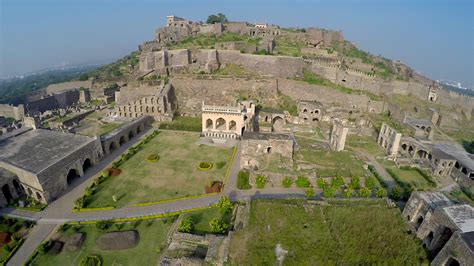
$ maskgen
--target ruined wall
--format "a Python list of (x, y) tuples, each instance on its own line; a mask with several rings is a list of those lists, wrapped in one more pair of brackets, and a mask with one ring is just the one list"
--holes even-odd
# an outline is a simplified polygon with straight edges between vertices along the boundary
[(14, 120), (20, 120), (24, 117), (25, 113), (25, 110), (23, 105), (21, 104), (17, 106), (6, 104), (0, 104), (0, 116), (8, 117), (12, 117), (16, 119)]
[(92, 87), (92, 80), (87, 80), (85, 81), (76, 81), (66, 82), (54, 84), (49, 85), (46, 89), (46, 93), (49, 94), (55, 93), (53, 94), (61, 93), (63, 92), (81, 88), (81, 87), (91, 89)]

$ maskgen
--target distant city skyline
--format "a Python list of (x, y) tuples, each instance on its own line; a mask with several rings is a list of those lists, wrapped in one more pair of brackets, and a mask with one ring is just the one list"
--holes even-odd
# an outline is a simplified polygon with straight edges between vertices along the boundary
[(301, 0), (285, 1), (228, 1), (224, 2), (213, 0), (195, 2), (181, 0), (171, 1), (160, 1), (142, 0), (136, 1), (114, 0), (70, 0), (66, 1), (52, 0), (37, 1), (29, 0), (1, 0), (0, 5), (0, 77), (29, 73), (67, 63), (73, 65), (113, 61), (124, 56), (137, 49), (138, 45), (154, 38), (154, 29), (165, 25), (166, 16), (171, 14), (197, 21), (205, 21), (208, 15), (222, 12), (232, 21), (246, 21), (251, 22), (262, 21), (287, 27), (317, 27), (342, 31), (345, 38), (358, 46), (362, 50), (394, 60), (398, 60), (434, 80), (447, 80), (462, 83), (464, 87), (474, 88), (474, 1), (419, 0), (383, 1), (368, 0), (364, 1), (305, 1)]

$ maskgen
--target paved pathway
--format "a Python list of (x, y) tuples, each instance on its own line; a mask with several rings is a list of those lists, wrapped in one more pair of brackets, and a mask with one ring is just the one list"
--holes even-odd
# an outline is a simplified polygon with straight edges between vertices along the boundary
[(367, 159), (384, 180), (387, 184), (388, 188), (387, 189), (389, 192), (393, 186), (394, 187), (396, 184), (395, 180), (392, 177), (385, 169), (385, 167), (379, 163), (376, 159), (374, 155), (369, 154), (363, 151), (356, 149), (350, 149), (355, 152), (361, 156)]

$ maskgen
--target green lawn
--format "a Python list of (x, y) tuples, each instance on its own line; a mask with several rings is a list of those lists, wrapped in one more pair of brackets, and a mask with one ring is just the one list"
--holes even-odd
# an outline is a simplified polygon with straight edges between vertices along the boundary
[(369, 136), (349, 135), (346, 141), (346, 147), (355, 149), (356, 150), (360, 150), (366, 153), (370, 154), (374, 156), (381, 156), (384, 154), (382, 149), (378, 146), (376, 142), (373, 138)]
[[(74, 252), (63, 249), (61, 253), (55, 256), (47, 254), (39, 255), (34, 261), (33, 265), (79, 265), (81, 259), (89, 255), (96, 255), (100, 256), (104, 265), (154, 265), (157, 263), (161, 250), (165, 244), (168, 231), (172, 224), (168, 219), (158, 220), (138, 221), (139, 225), (134, 229), (139, 232), (140, 238), (139, 244), (134, 248), (123, 250), (105, 251), (98, 248), (95, 244), (96, 239), (104, 233), (96, 229), (95, 225), (85, 226), (80, 226), (75, 229), (71, 227), (66, 230), (63, 235), (68, 236), (78, 229), (78, 231), (86, 234), (85, 242), (80, 250)], [(121, 230), (133, 229), (133, 223), (124, 224)], [(117, 231), (116, 227), (112, 226), (109, 231)]]
[(284, 261), (284, 265), (371, 265), (375, 264), (390, 265), (411, 265), (428, 264), (427, 257), (421, 245), (414, 235), (407, 233), (408, 229), (403, 221), (399, 211), (395, 208), (389, 208), (384, 201), (373, 201), (331, 202), (329, 206), (315, 205), (303, 207), (304, 201), (267, 201), (261, 200), (252, 202), (249, 223), (247, 227), (234, 233), (230, 244), (230, 257), (231, 265), (276, 265), (276, 258), (275, 249), (278, 243), (287, 252)]
[(412, 186), (417, 190), (428, 190), (433, 188), (428, 182), (419, 172), (414, 169), (400, 169), (396, 167), (389, 167), (389, 168), (400, 176), (401, 181), (414, 185)]
[(105, 109), (100, 111), (95, 111), (79, 122), (79, 124), (75, 131), (79, 134), (89, 136), (104, 135), (109, 132), (121, 126), (124, 123), (109, 123), (101, 121), (100, 118), (103, 116), (105, 116), (109, 109)]
[(227, 214), (222, 214), (217, 207), (213, 207), (208, 209), (189, 213), (184, 214), (184, 219), (191, 218), (194, 223), (194, 234), (203, 234), (212, 233), (210, 229), (209, 222), (215, 219), (223, 220), (226, 224), (230, 224), (232, 216), (231, 212)]
[[(120, 166), (122, 173), (118, 176), (109, 178), (97, 187), (97, 192), (88, 199), (87, 207), (123, 206), (183, 197), (205, 193), (205, 186), (216, 180), (223, 181), (233, 149), (208, 146), (195, 144), (199, 137), (199, 133), (185, 132), (163, 131), (148, 143), (136, 154)], [(214, 165), (211, 170), (206, 171), (198, 170), (199, 162), (210, 162)], [(145, 160), (150, 154), (156, 154), (160, 156), (159, 161), (153, 163)], [(112, 195), (116, 195), (117, 203), (112, 200)], [(218, 161), (225, 163), (217, 166)]]

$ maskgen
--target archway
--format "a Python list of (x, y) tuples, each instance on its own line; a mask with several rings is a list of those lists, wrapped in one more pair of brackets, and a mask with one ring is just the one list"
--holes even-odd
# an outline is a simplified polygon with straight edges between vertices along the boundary
[(266, 151), (267, 151), (268, 154), (270, 154), (272, 149), (270, 148), (272, 147), (267, 147)]
[(126, 141), (125, 136), (121, 136), (119, 141), (119, 145), (122, 146)]
[(236, 129), (236, 122), (232, 120), (232, 121), (229, 122), (229, 131), (235, 131)]
[(452, 230), (450, 228), (446, 227), (445, 227), (442, 233), (437, 242), (435, 247), (433, 247), (434, 254), (436, 255), (445, 245), (449, 240), (453, 234)]
[(30, 197), (32, 194), (32, 190), (29, 188), (27, 188), (27, 193)]
[(73, 182), (80, 177), (78, 171), (75, 169), (71, 169), (68, 173), (67, 178), (67, 182), (68, 186), (72, 184), (72, 182)]
[(226, 130), (226, 123), (225, 119), (221, 118), (218, 118), (216, 121), (216, 130), (218, 130), (222, 131)]
[(419, 149), (421, 150), (418, 150), (416, 154), (417, 156), (418, 157), (422, 159), (425, 159), (428, 153), (426, 151)]
[(407, 144), (402, 144), (401, 146), (402, 150), (406, 151), (407, 149)]
[(459, 261), (458, 261), (455, 259), (451, 257), (446, 261), (447, 262), (443, 265), (448, 266), (458, 266), (460, 265)]
[(212, 119), (207, 119), (206, 122), (206, 129), (211, 130), (213, 129), (213, 123)]
[(427, 235), (426, 240), (427, 246), (429, 247), (434, 237), (434, 233), (432, 231)]
[(277, 132), (281, 131), (283, 129), (284, 121), (282, 117), (278, 116), (274, 118), (273, 117), (272, 124), (272, 131)]
[(117, 145), (116, 142), (111, 142), (109, 145), (109, 153), (111, 153), (119, 147)]
[(128, 135), (129, 139), (132, 139), (135, 135), (136, 134), (132, 131), (134, 130), (131, 130)]
[(415, 227), (416, 230), (418, 230), (418, 229), (421, 225), (423, 222), (424, 219), (421, 215), (417, 220)]
[(18, 193), (16, 194), (21, 194), (22, 192), (22, 188), (19, 183), (16, 179), (15, 180), (14, 178), (12, 182), (16, 192)]
[(92, 165), (91, 160), (88, 158), (84, 161), (83, 166), (83, 172), (85, 173), (87, 169), (89, 169)]
[(5, 200), (6, 198), (7, 203), (11, 203), (9, 202), (13, 201), (13, 197), (12, 195), (8, 184), (6, 184), (2, 186), (2, 192), (4, 196)]
[(41, 201), (42, 199), (42, 197), (40, 193), (38, 192), (36, 192), (36, 197), (38, 201)]

